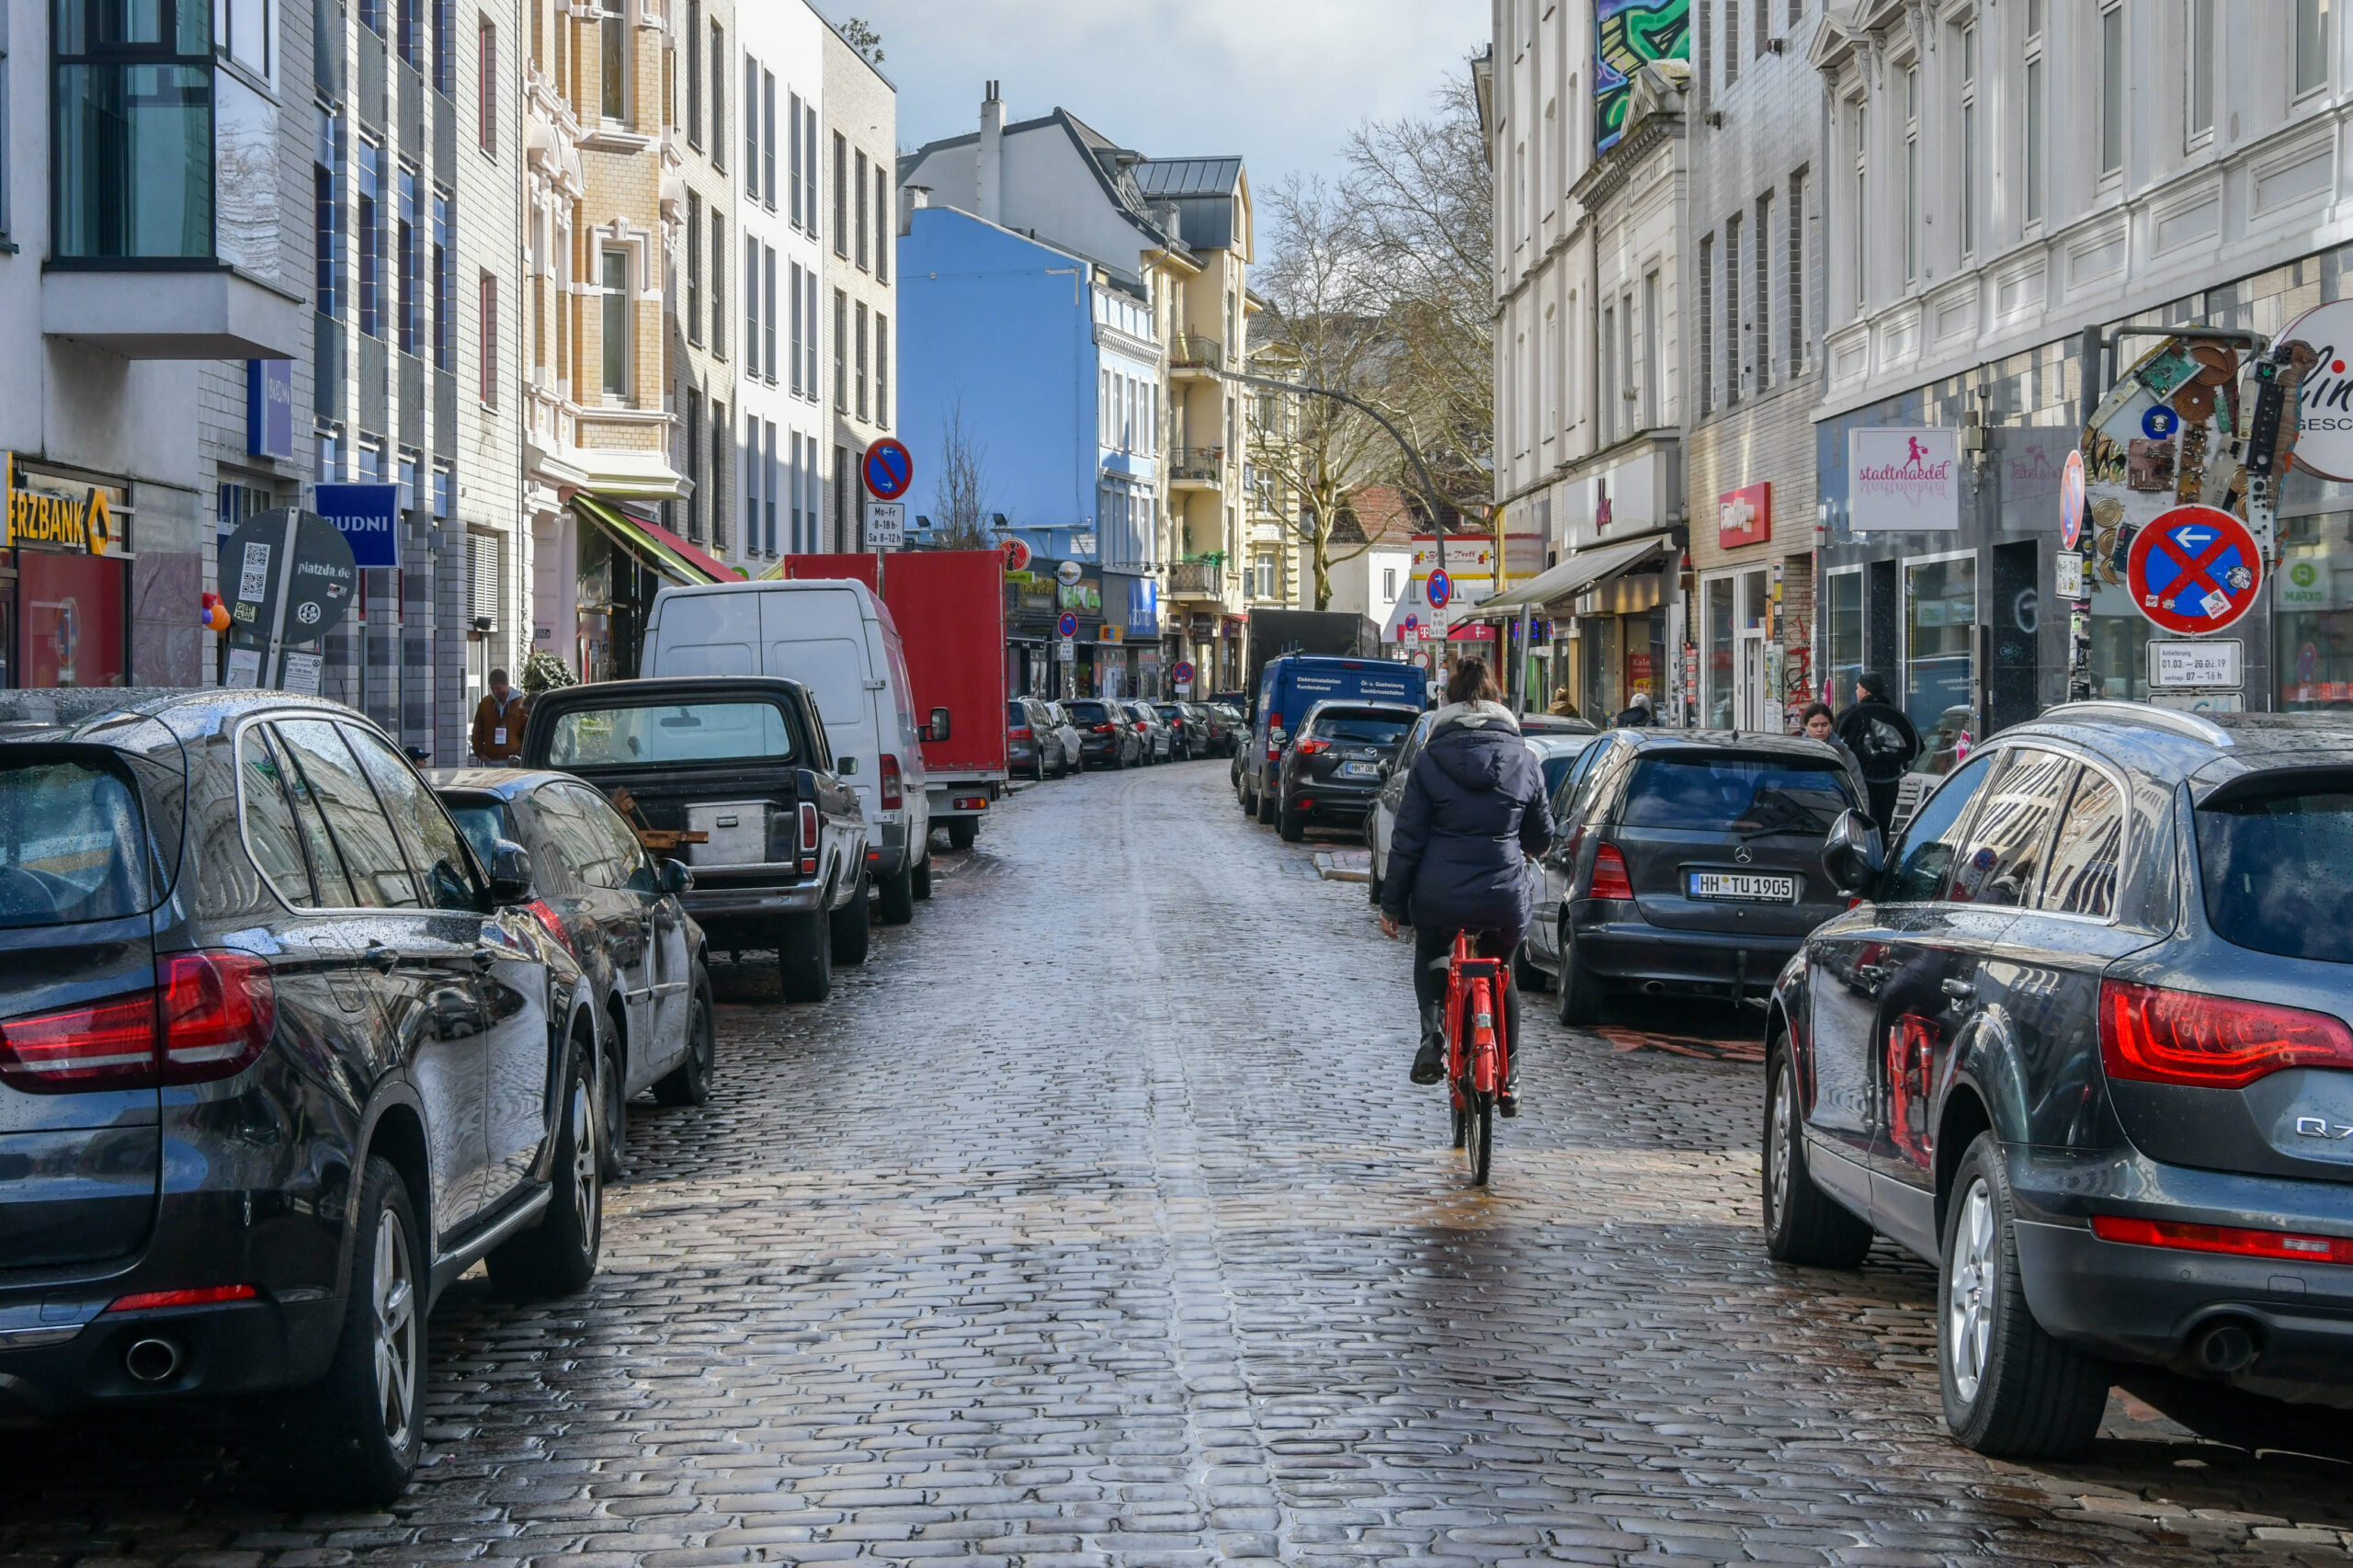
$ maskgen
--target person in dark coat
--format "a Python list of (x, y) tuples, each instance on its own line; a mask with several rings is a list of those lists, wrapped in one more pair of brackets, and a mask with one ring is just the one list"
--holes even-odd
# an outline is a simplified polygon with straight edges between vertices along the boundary
[(1627, 708), (1613, 719), (1613, 727), (1649, 727), (1656, 722), (1651, 699), (1646, 692), (1637, 691), (1631, 698)]
[(1858, 676), (1856, 702), (1836, 720), (1836, 735), (1857, 758), (1867, 790), (1871, 816), (1883, 832), (1889, 832), (1901, 781), (1921, 752), (1921, 739), (1907, 714), (1890, 700), (1885, 678), (1874, 672)]
[(1410, 773), (1397, 814), (1381, 903), (1381, 929), (1392, 939), (1405, 922), (1415, 928), (1415, 987), (1425, 1032), (1411, 1072), (1415, 1084), (1434, 1084), (1443, 1076), (1445, 963), (1458, 932), (1472, 932), (1480, 954), (1506, 960), (1505, 1012), (1513, 1080), (1506, 1085), (1498, 1106), (1506, 1116), (1518, 1114), (1517, 1076), (1521, 1050), (1518, 986), (1509, 980), (1510, 958), (1527, 930), (1531, 910), (1527, 859), (1550, 848), (1554, 835), (1540, 769), (1482, 661), (1471, 658), (1455, 668), (1428, 740)]

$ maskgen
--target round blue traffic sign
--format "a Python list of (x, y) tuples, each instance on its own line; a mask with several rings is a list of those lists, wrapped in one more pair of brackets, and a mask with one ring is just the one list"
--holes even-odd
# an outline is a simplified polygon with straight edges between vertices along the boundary
[(2144, 436), (2150, 440), (2163, 440), (2168, 438), (2175, 433), (2179, 422), (2179, 415), (2171, 408), (2163, 404), (2156, 404), (2144, 411), (2141, 422)]
[(1172, 674), (1176, 683), (1182, 685), (1188, 685), (1194, 680), (1196, 670), (1192, 663), (1188, 661), (1179, 661), (1174, 667)]
[(1450, 601), (1453, 592), (1450, 575), (1442, 568), (1434, 568), (1428, 575), (1426, 591), (1427, 601), (1435, 608), (1444, 608)]
[(892, 437), (881, 437), (869, 447), (863, 458), (861, 471), (865, 487), (877, 500), (896, 501), (906, 493), (912, 483), (912, 461), (910, 453), (904, 444)]
[(1064, 639), (1071, 639), (1075, 637), (1078, 628), (1077, 618), (1074, 612), (1065, 611), (1060, 617), (1057, 622), (1057, 633)]

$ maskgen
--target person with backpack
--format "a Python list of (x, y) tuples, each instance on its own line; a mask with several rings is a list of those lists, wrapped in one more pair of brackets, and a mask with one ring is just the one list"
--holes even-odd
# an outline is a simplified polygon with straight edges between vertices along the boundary
[(1904, 710), (1890, 700), (1885, 677), (1876, 673), (1863, 673), (1856, 678), (1856, 701), (1836, 722), (1836, 734), (1858, 760), (1869, 799), (1871, 816), (1883, 832), (1890, 832), (1900, 783), (1923, 748), (1916, 729)]

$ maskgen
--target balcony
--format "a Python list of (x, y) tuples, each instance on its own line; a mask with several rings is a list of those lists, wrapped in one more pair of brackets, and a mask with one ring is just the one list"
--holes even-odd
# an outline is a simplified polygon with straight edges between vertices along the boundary
[(1222, 561), (1203, 560), (1173, 563), (1167, 568), (1168, 596), (1171, 599), (1211, 602), (1222, 607), (1228, 598), (1226, 565)]
[(1179, 447), (1171, 449), (1168, 479), (1173, 487), (1221, 489), (1222, 481), (1224, 455), (1222, 447)]
[(1194, 334), (1179, 333), (1170, 337), (1169, 364), (1173, 375), (1215, 377), (1225, 366), (1222, 346), (1218, 340)]

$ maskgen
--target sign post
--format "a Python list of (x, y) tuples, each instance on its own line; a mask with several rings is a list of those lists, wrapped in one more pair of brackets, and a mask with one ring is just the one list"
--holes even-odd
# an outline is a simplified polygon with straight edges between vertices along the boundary
[(342, 620), (356, 600), (357, 569), (346, 533), (317, 513), (275, 507), (254, 516), (231, 535), (220, 554), (222, 580), (232, 622), (227, 686), (241, 688), (267, 687), (316, 695), (322, 659), (310, 648)]
[[(876, 593), (883, 592), (884, 550), (903, 546), (905, 511), (904, 505), (892, 506), (887, 516), (878, 517), (877, 503), (899, 504), (912, 484), (912, 459), (907, 448), (894, 437), (880, 437), (867, 449), (860, 464), (861, 478), (871, 500), (865, 510), (870, 542), (876, 555)], [(887, 540), (876, 535), (878, 525), (889, 532)]]

